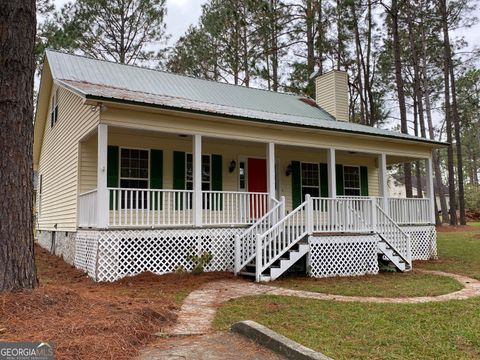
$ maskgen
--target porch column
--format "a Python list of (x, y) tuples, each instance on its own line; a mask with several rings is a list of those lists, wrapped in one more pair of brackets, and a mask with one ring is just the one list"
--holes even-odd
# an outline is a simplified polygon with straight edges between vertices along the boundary
[(382, 198), (383, 205), (383, 209), (385, 213), (389, 214), (388, 203), (388, 178), (386, 160), (386, 154), (382, 153), (383, 154), (378, 155), (378, 167), (379, 171), (378, 175), (379, 187), (379, 194)]
[(97, 169), (97, 228), (108, 228), (109, 216), (109, 195), (107, 187), (107, 164), (108, 142), (108, 126), (105, 124), (99, 124), (97, 128), (97, 134), (98, 138), (97, 145), (98, 149)]
[(435, 198), (433, 178), (433, 174), (432, 157), (430, 157), (426, 159), (425, 169), (426, 167), (426, 190), (427, 196), (429, 200), (429, 204), (430, 222), (434, 225), (436, 221), (435, 210), (435, 203), (436, 199)]
[(327, 170), (328, 176), (328, 194), (329, 198), (336, 198), (337, 194), (336, 185), (336, 168), (335, 149), (330, 147), (327, 151), (327, 164), (328, 172)]
[(269, 198), (275, 198), (276, 194), (275, 187), (275, 144), (271, 142), (269, 143), (268, 143), (266, 148), (267, 166), (267, 190), (269, 194)]
[(202, 174), (201, 170), (202, 166), (202, 139), (201, 135), (193, 135), (193, 150), (192, 154), (193, 166), (193, 205), (192, 203), (194, 226), (202, 226)]

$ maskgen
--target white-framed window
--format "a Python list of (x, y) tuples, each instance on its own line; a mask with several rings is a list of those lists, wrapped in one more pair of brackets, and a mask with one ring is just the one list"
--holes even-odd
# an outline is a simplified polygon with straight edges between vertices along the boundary
[(301, 162), (301, 191), (302, 201), (304, 200), (306, 195), (308, 194), (313, 197), (320, 197), (320, 177), (319, 164), (315, 163)]
[[(211, 188), (211, 155), (202, 155), (201, 174), (202, 172), (202, 191), (209, 191)], [(186, 153), (186, 168), (185, 175), (186, 177), (185, 182), (186, 190), (193, 190), (193, 155), (190, 153)], [(202, 197), (202, 205), (203, 209), (208, 209), (210, 196)], [(193, 203), (192, 194), (190, 194), (190, 207)]]
[(51, 127), (53, 128), (57, 122), (58, 118), (58, 96), (59, 92), (58, 87), (53, 93), (51, 100), (51, 106), (50, 117)]
[(347, 196), (360, 196), (361, 194), (360, 166), (343, 166), (344, 174), (344, 194)]
[[(211, 155), (202, 155), (202, 163), (201, 167), (202, 177), (202, 191), (207, 191), (211, 189)], [(186, 178), (185, 180), (186, 190), (193, 190), (193, 157), (191, 153), (186, 153), (186, 169), (185, 174)]]
[[(140, 189), (149, 189), (149, 165), (150, 151), (145, 149), (125, 148), (120, 148), (120, 163), (119, 170), (120, 188)], [(147, 192), (144, 192), (142, 197), (128, 191), (123, 191), (121, 202), (122, 208), (134, 209), (138, 207), (141, 208), (146, 208), (147, 204)]]
[(239, 158), (238, 165), (238, 170), (239, 168), (238, 175), (238, 185), (239, 191), (246, 191), (247, 189), (247, 172), (246, 165), (247, 163), (245, 158)]

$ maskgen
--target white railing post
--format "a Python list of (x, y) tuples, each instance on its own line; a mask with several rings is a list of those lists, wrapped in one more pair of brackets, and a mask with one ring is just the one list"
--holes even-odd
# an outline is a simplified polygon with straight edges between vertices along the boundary
[(275, 181), (275, 145), (273, 142), (269, 142), (271, 143), (268, 143), (266, 148), (267, 162), (267, 192), (269, 193), (269, 197), (271, 198), (275, 198), (276, 196)]
[(240, 247), (241, 247), (239, 235), (237, 234), (234, 239), (234, 251), (235, 255), (234, 264), (234, 274), (237, 275), (240, 270), (240, 266), (241, 258), (240, 260), (241, 255), (241, 251)]
[(284, 218), (285, 216), (285, 196), (281, 196), (280, 201), (281, 204), (280, 209), (280, 220)]
[(371, 213), (371, 219), (372, 225), (371, 223), (372, 228), (372, 232), (377, 232), (377, 204), (375, 199), (373, 198), (371, 202), (371, 208), (372, 206)]
[(427, 194), (429, 201), (429, 216), (431, 224), (435, 224), (436, 222), (435, 209), (435, 203), (436, 199), (435, 198), (433, 180), (433, 176), (432, 157), (429, 157), (426, 161), (426, 170)]
[(255, 273), (256, 271), (255, 277), (257, 282), (261, 281), (260, 280), (262, 263), (262, 237), (259, 233), (256, 236), (256, 257), (255, 261), (256, 267)]
[(202, 136), (197, 134), (193, 136), (193, 192), (193, 213), (194, 225), (198, 227), (202, 226)]
[(386, 159), (386, 155), (387, 154), (383, 153), (378, 156), (378, 163), (379, 173), (378, 177), (379, 185), (379, 193), (382, 198), (382, 207), (385, 213), (390, 214), (389, 210), (388, 197), (388, 177)]
[(407, 260), (411, 266), (412, 263), (411, 244), (411, 236), (408, 234), (407, 233), (406, 240), (406, 254)]
[(312, 234), (313, 232), (313, 202), (311, 197), (308, 193), (305, 197), (306, 202), (305, 213), (306, 211), (305, 217), (306, 215), (306, 229), (307, 233)]
[(99, 124), (97, 128), (97, 133), (98, 139), (97, 144), (98, 148), (97, 155), (98, 153), (97, 166), (97, 215), (98, 219), (97, 224), (98, 228), (104, 229), (108, 228), (109, 222), (109, 195), (107, 186), (107, 182), (108, 138), (108, 126), (105, 124)]
[(327, 163), (328, 185), (328, 194), (329, 198), (334, 198), (337, 196), (336, 183), (336, 170), (335, 149), (330, 147), (327, 151)]

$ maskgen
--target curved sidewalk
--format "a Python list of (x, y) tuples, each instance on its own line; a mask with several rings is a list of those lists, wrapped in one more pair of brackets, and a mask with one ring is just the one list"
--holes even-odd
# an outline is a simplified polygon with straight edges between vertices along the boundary
[(350, 302), (379, 303), (388, 303), (409, 304), (455, 300), (463, 300), (473, 297), (480, 296), (480, 281), (467, 277), (459, 275), (437, 271), (422, 270), (422, 272), (432, 274), (450, 277), (461, 283), (465, 287), (456, 292), (435, 296), (400, 298), (363, 297), (355, 296), (346, 296), (320, 293), (282, 288), (239, 280), (224, 280), (211, 283), (200, 289), (194, 291), (187, 296), (180, 310), (175, 326), (168, 331), (172, 335), (185, 335), (204, 334), (212, 331), (212, 323), (218, 307), (223, 303), (231, 299), (247, 296), (260, 295), (271, 295), (292, 296), (311, 299), (337, 301)]

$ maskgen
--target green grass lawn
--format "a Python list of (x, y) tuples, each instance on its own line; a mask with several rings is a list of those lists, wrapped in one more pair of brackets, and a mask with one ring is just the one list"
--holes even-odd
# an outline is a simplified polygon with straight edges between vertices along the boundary
[(464, 287), (454, 279), (443, 276), (433, 275), (413, 271), (405, 273), (381, 273), (378, 275), (370, 275), (359, 277), (350, 277), (318, 279), (307, 277), (287, 277), (269, 284), (270, 285), (300, 290), (325, 293), (338, 295), (357, 296), (394, 297), (431, 296), (444, 294), (459, 290)]
[[(412, 304), (379, 304), (345, 303), (275, 296), (244, 297), (227, 302), (219, 311), (214, 322), (216, 328), (224, 330), (238, 320), (251, 319), (263, 324), (284, 335), (307, 346), (322, 352), (335, 359), (480, 359), (480, 298), (461, 301), (453, 301), (438, 303)], [(440, 261), (416, 262), (413, 267), (443, 270), (478, 277), (480, 266), (480, 229), (454, 233), (438, 233), (438, 248)], [(350, 279), (338, 288), (359, 287), (375, 280), (358, 280), (360, 285), (354, 285), (354, 279)], [(392, 284), (403, 282), (406, 277), (392, 276)], [(378, 280), (379, 284), (384, 284), (385, 279), (379, 275)], [(375, 288), (381, 285), (372, 285), (368, 291), (373, 293)], [(410, 277), (409, 281), (417, 281)]]
[(472, 277), (480, 281), (480, 223), (472, 223), (468, 225), (475, 225), (474, 230), (453, 232), (439, 232), (437, 242), (438, 253), (439, 259), (432, 261), (414, 263), (414, 267), (424, 269), (438, 270), (455, 273)]

